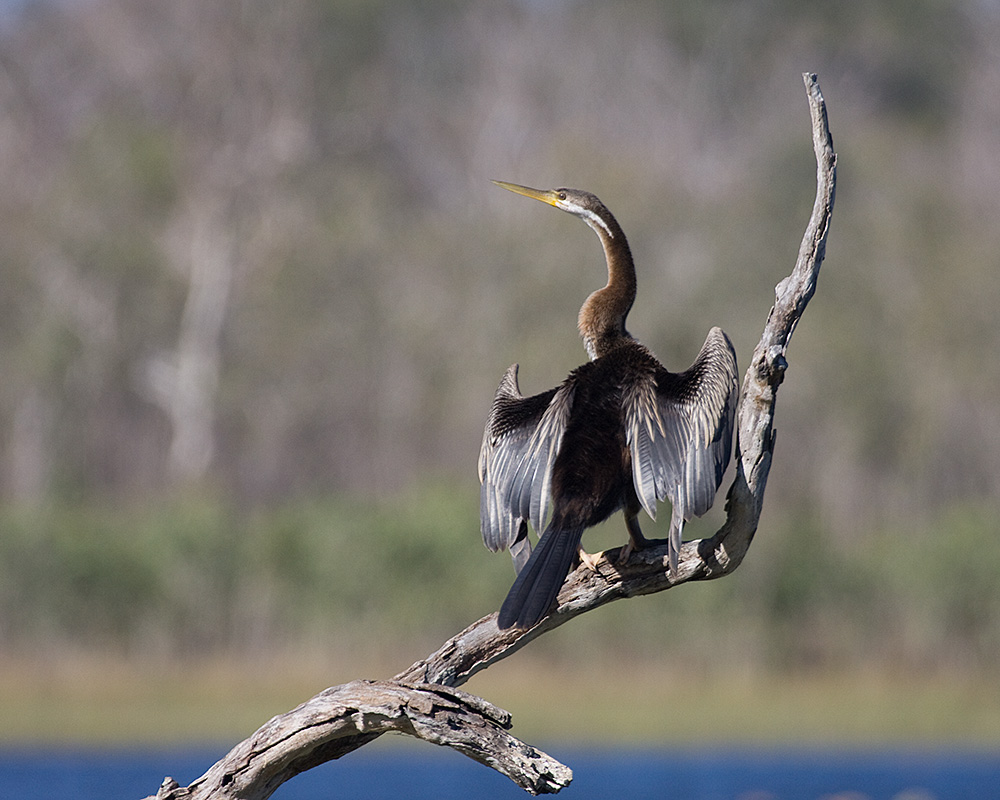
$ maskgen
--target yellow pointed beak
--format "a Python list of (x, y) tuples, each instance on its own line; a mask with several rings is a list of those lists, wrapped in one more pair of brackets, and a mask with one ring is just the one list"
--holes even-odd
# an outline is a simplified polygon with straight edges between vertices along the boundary
[(553, 190), (540, 190), (508, 182), (493, 180), (492, 182), (500, 187), (508, 190), (540, 201), (553, 206), (557, 208), (557, 193)]

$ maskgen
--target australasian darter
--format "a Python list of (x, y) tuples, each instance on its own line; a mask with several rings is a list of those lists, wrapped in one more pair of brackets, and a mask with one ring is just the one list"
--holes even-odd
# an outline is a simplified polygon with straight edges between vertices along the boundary
[[(684, 522), (710, 509), (730, 457), (738, 388), (735, 352), (724, 331), (713, 327), (692, 367), (681, 373), (669, 373), (649, 350), (628, 334), (624, 322), (636, 296), (636, 275), (630, 249), (620, 225), (601, 201), (589, 192), (566, 188), (543, 191), (495, 180), (498, 186), (546, 203), (581, 218), (599, 235), (608, 265), (608, 284), (590, 295), (580, 309), (578, 325), (591, 361), (573, 370), (560, 386), (527, 398), (519, 392), (516, 363), (507, 370), (498, 388), (486, 427), (479, 459), (482, 535), (490, 550), (510, 549), (518, 575), (499, 612), (498, 627), (530, 628), (544, 617), (578, 556), (589, 564), (591, 558), (580, 548), (583, 531), (622, 509), (629, 539), (620, 559), (651, 543), (642, 536), (637, 517), (640, 508), (655, 520), (657, 500), (669, 499), (673, 505), (668, 550), (671, 573), (676, 573)], [(533, 552), (527, 535), (527, 522), (542, 534)]]

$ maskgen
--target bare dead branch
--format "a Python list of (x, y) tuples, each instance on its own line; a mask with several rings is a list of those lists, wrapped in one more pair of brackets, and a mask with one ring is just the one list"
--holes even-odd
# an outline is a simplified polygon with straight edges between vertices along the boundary
[(634, 552), (625, 564), (617, 564), (618, 550), (607, 551), (598, 561), (596, 572), (582, 566), (569, 575), (550, 614), (530, 630), (498, 630), (495, 613), (479, 620), (389, 682), (359, 681), (328, 689), (297, 708), (271, 720), (186, 789), (166, 778), (156, 800), (204, 800), (208, 798), (246, 798), (264, 800), (284, 781), (305, 770), (348, 753), (388, 731), (401, 732), (454, 748), (502, 773), (533, 794), (559, 791), (572, 780), (570, 769), (508, 735), (510, 716), (486, 701), (455, 690), (477, 672), (506, 657), (544, 633), (613, 600), (662, 591), (688, 581), (711, 579), (730, 574), (740, 565), (756, 531), (775, 442), (774, 419), (776, 393), (787, 369), (786, 352), (792, 333), (816, 287), (834, 203), (837, 162), (827, 122), (825, 104), (815, 74), (803, 75), (811, 111), (813, 144), (817, 163), (817, 195), (794, 269), (776, 288), (774, 303), (744, 379), (738, 414), (736, 475), (727, 497), (727, 519), (715, 536), (685, 543), (677, 576), (671, 579), (666, 544)]
[(533, 794), (557, 792), (569, 783), (572, 776), (570, 769), (506, 733), (511, 725), (510, 714), (477, 697), (448, 687), (390, 681), (357, 681), (327, 689), (294, 710), (273, 718), (188, 787), (183, 789), (170, 779), (164, 780), (156, 800), (198, 800), (208, 798), (239, 798), (261, 800), (270, 796), (278, 786), (301, 772), (338, 757), (387, 732), (403, 733), (454, 749), (498, 771)]

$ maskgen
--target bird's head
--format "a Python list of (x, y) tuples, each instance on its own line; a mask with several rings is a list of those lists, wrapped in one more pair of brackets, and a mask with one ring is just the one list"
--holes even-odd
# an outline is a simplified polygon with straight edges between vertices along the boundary
[(567, 188), (541, 190), (507, 182), (494, 180), (493, 183), (505, 189), (543, 202), (581, 218), (602, 237), (614, 238), (617, 226), (607, 208), (594, 194), (583, 190)]

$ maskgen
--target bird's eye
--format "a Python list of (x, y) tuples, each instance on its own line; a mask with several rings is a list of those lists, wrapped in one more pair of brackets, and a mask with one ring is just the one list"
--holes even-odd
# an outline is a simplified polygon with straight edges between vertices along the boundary
[(565, 191), (559, 191), (557, 195), (557, 196), (560, 201), (564, 201), (568, 198)]

